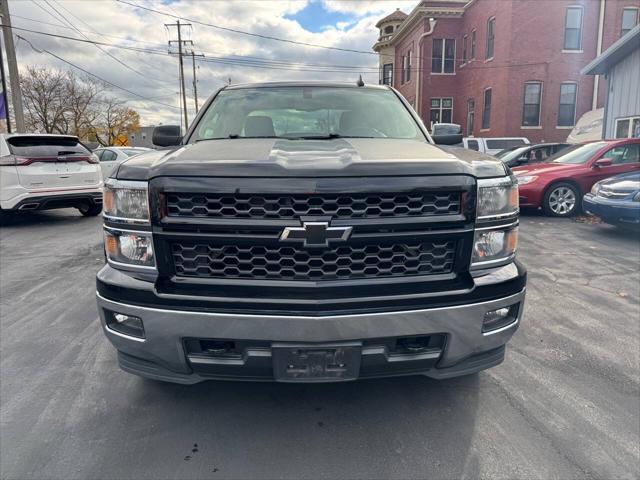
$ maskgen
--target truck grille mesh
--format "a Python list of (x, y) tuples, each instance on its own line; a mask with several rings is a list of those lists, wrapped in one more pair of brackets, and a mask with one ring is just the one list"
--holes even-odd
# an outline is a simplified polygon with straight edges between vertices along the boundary
[(424, 242), (415, 241), (410, 243), (380, 244), (357, 246), (340, 246), (315, 250), (298, 249), (291, 247), (261, 246), (216, 245), (205, 243), (195, 243), (175, 242), (170, 245), (174, 263), (175, 271), (178, 276), (212, 278), (240, 278), (286, 280), (337, 280), (415, 275), (443, 274), (452, 272), (456, 245), (456, 241)]
[(324, 215), (339, 219), (447, 215), (461, 213), (461, 196), (459, 192), (417, 192), (411, 193), (353, 194), (268, 194), (166, 193), (168, 216), (177, 217), (250, 218), (255, 219), (293, 219), (309, 215)]

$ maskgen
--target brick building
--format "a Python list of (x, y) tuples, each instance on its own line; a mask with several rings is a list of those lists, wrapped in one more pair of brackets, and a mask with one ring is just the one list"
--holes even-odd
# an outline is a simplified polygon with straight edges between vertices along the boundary
[(462, 124), (464, 134), (478, 136), (526, 136), (532, 141), (563, 141), (583, 112), (604, 106), (605, 84), (597, 77), (580, 75), (580, 70), (639, 22), (640, 0), (426, 0), (419, 3), (408, 16), (397, 11), (378, 21), (380, 36), (373, 48), (380, 55), (380, 83), (392, 84), (412, 104), (427, 126), (436, 121)]

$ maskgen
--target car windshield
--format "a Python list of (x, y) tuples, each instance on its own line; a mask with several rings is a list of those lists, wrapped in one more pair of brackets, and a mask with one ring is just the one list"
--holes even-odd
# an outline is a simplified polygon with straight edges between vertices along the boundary
[(286, 87), (242, 88), (221, 91), (207, 110), (190, 138), (190, 142), (213, 139), (270, 137), (295, 139), (304, 138), (364, 137), (371, 138), (426, 139), (408, 110), (392, 90), (373, 88), (296, 86)]
[(505, 163), (518, 158), (527, 151), (531, 147), (527, 146), (525, 147), (521, 147), (510, 150), (500, 152), (495, 156), (500, 159)]
[(129, 148), (127, 149), (121, 149), (122, 152), (129, 157), (133, 156), (138, 155), (145, 152), (147, 150), (141, 149)]
[(595, 143), (580, 144), (566, 148), (547, 159), (547, 162), (555, 163), (578, 164), (584, 164), (600, 149), (606, 145), (606, 142), (593, 142)]

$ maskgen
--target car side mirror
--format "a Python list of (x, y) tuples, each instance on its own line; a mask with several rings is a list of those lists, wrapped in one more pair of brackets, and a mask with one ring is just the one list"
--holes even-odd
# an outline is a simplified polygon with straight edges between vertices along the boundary
[(462, 143), (463, 135), (462, 133), (458, 134), (454, 134), (432, 135), (431, 137), (436, 145), (454, 145)]
[(162, 125), (154, 128), (152, 135), (152, 142), (154, 145), (163, 147), (179, 145), (182, 139), (181, 130), (181, 126), (171, 125)]
[(608, 166), (611, 166), (613, 163), (611, 159), (606, 158), (603, 158), (596, 160), (593, 165), (596, 169), (597, 168)]

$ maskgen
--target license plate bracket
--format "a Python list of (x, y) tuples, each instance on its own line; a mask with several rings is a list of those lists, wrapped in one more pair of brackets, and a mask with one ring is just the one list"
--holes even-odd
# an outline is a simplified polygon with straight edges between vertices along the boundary
[(354, 380), (359, 376), (362, 348), (361, 342), (351, 342), (350, 343), (328, 344), (302, 344), (276, 343), (272, 344), (273, 373), (276, 381), (285, 382), (330, 382)]

